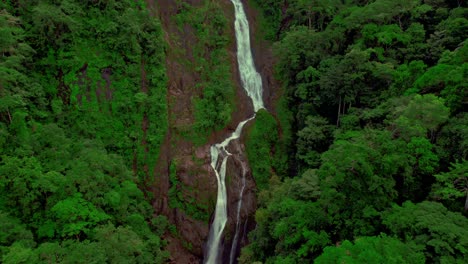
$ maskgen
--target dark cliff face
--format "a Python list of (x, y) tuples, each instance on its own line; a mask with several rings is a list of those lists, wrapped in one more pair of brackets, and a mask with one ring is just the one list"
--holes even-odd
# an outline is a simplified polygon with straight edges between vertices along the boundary
[[(207, 223), (192, 218), (179, 208), (170, 207), (169, 190), (171, 186), (170, 175), (171, 162), (177, 162), (177, 168), (176, 172), (178, 180), (185, 186), (189, 186), (192, 190), (204, 190), (185, 194), (197, 202), (212, 200), (216, 198), (216, 179), (211, 179), (209, 163), (209, 145), (197, 147), (192, 143), (182, 138), (177, 129), (192, 124), (191, 115), (187, 111), (188, 107), (192, 102), (192, 97), (196, 96), (190, 88), (196, 84), (199, 76), (180, 61), (178, 50), (184, 50), (190, 56), (188, 48), (194, 40), (194, 36), (188, 27), (180, 32), (173, 18), (178, 12), (176, 1), (166, 0), (159, 1), (148, 1), (149, 6), (153, 9), (153, 14), (160, 17), (165, 33), (165, 39), (167, 43), (166, 56), (166, 64), (168, 79), (168, 102), (169, 129), (160, 153), (160, 157), (156, 166), (156, 177), (153, 189), (154, 197), (153, 205), (157, 213), (167, 216), (169, 220), (177, 229), (176, 233), (166, 234), (166, 238), (169, 243), (167, 247), (171, 254), (173, 263), (199, 263), (203, 253), (202, 247), (209, 230)], [(202, 1), (191, 1), (191, 5)], [(195, 164), (194, 159), (199, 160)]]
[[(231, 250), (235, 250), (234, 255), (238, 256), (242, 247), (248, 243), (247, 233), (254, 227), (254, 214), (257, 207), (256, 204), (256, 187), (245, 153), (245, 147), (241, 142), (237, 141), (231, 144), (230, 152), (234, 155), (228, 160), (227, 175), (230, 179), (227, 184), (228, 200), (228, 221), (225, 230), (225, 241), (224, 241), (222, 257), (223, 259), (222, 263), (229, 263), (229, 259), (231, 254)], [(233, 246), (236, 229), (238, 208), (238, 204), (240, 201), (240, 193), (244, 184), (243, 177), (245, 177), (245, 186), (242, 193), (242, 202), (239, 213), (240, 224), (238, 228), (238, 238), (235, 246)]]
[[(229, 0), (222, 0), (221, 5), (229, 24), (229, 33), (232, 38), (228, 47), (229, 61), (234, 83), (236, 90), (236, 103), (231, 122), (225, 129), (213, 133), (209, 138), (207, 144), (196, 146), (191, 142), (180, 135), (180, 128), (189, 126), (194, 123), (193, 115), (189, 112), (190, 106), (197, 95), (192, 89), (200, 79), (199, 73), (181, 61), (188, 60), (193, 62), (192, 47), (197, 40), (192, 28), (186, 24), (181, 29), (173, 18), (180, 10), (175, 0), (162, 0), (156, 1), (146, 0), (153, 14), (159, 17), (165, 31), (165, 38), (168, 45), (166, 65), (168, 78), (169, 129), (160, 153), (160, 158), (156, 166), (156, 183), (153, 187), (154, 199), (153, 205), (158, 213), (166, 215), (177, 228), (177, 234), (169, 234), (165, 237), (169, 242), (168, 248), (171, 253), (173, 263), (198, 263), (202, 261), (209, 230), (209, 222), (197, 220), (178, 208), (169, 207), (170, 171), (171, 162), (177, 161), (177, 179), (190, 190), (183, 193), (186, 198), (193, 200), (195, 204), (206, 204), (212, 216), (216, 202), (217, 188), (216, 178), (210, 166), (210, 155), (209, 148), (212, 144), (220, 142), (234, 130), (239, 122), (253, 115), (253, 108), (249, 99), (241, 86), (237, 63), (234, 27), (234, 12), (232, 4)], [(231, 153), (240, 153), (234, 158), (229, 158), (227, 171), (228, 211), (228, 220), (225, 231), (223, 259), (228, 261), (234, 233), (236, 228), (237, 208), (243, 173), (242, 163), (248, 166), (242, 142), (233, 142), (230, 147)], [(272, 57), (267, 43), (255, 40), (256, 25), (255, 12), (246, 6), (250, 22), (255, 22), (251, 26), (251, 36), (255, 60), (257, 69), (262, 75), (264, 86), (264, 100), (267, 107), (271, 105), (270, 101), (274, 96), (272, 92), (276, 86), (271, 71)], [(254, 226), (253, 216), (256, 208), (255, 183), (249, 169), (246, 169), (246, 186), (244, 190), (241, 212), (241, 223), (237, 251), (248, 242), (246, 233)], [(188, 0), (184, 2), (196, 7), (200, 6), (203, 1), (199, 0)]]
[[(249, 243), (247, 234), (255, 228), (255, 211), (257, 207), (256, 198), (256, 185), (247, 158), (244, 144), (246, 135), (249, 128), (252, 123), (247, 123), (244, 129), (240, 142), (231, 145), (231, 150), (235, 157), (228, 162), (227, 175), (234, 175), (233, 180), (227, 184), (228, 198), (228, 222), (225, 231), (225, 238), (222, 259), (222, 263), (229, 263), (234, 233), (236, 228), (237, 206), (239, 199), (239, 194), (242, 183), (242, 163), (247, 165), (246, 178), (246, 185), (243, 193), (242, 206), (240, 212), (240, 224), (237, 244), (235, 248), (235, 256), (239, 256), (241, 248)], [(260, 37), (259, 30), (260, 32), (259, 24), (257, 19), (258, 15), (257, 11), (248, 5), (248, 0), (242, 0), (248, 19), (250, 27), (250, 35), (252, 51), (256, 68), (262, 77), (264, 103), (269, 112), (275, 114), (274, 104), (278, 97), (279, 85), (273, 76), (273, 70), (274, 60), (271, 48), (271, 44)], [(237, 71), (237, 59), (235, 63), (237, 79), (239, 79), (239, 75)], [(251, 105), (251, 101), (248, 97), (244, 103)], [(248, 116), (252, 116), (253, 110), (250, 110)], [(234, 16), (233, 14), (230, 21), (234, 21)], [(236, 48), (232, 48), (235, 55)], [(239, 152), (239, 157), (234, 154)], [(232, 8), (230, 12), (234, 12)], [(242, 86), (240, 89), (243, 92)]]

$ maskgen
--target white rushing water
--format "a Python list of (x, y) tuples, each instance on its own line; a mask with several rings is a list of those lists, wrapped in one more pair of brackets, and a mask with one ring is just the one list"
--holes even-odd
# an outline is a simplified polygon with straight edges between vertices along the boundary
[[(214, 170), (217, 178), (218, 190), (216, 206), (214, 219), (210, 230), (207, 248), (208, 249), (205, 263), (210, 264), (220, 263), (220, 249), (223, 231), (227, 221), (227, 195), (225, 183), (227, 159), (232, 155), (227, 149), (230, 142), (240, 138), (243, 126), (249, 121), (255, 118), (255, 114), (252, 117), (239, 123), (235, 131), (227, 138), (222, 142), (211, 146), (211, 166)], [(251, 50), (249, 26), (247, 18), (241, 0), (231, 0), (235, 8), (235, 27), (237, 47), (237, 57), (242, 85), (244, 89), (252, 101), (255, 112), (264, 107), (262, 95), (262, 82), (260, 74), (256, 71)], [(236, 220), (236, 229), (231, 249), (230, 260), (231, 264), (234, 260), (239, 235), (240, 221), (240, 212), (242, 205), (242, 198), (245, 185), (245, 175), (247, 170), (244, 163), (241, 163), (243, 172), (242, 185), (240, 189)]]
[(235, 27), (237, 46), (237, 59), (239, 66), (240, 75), (243, 87), (253, 102), (254, 110), (256, 112), (264, 106), (262, 95), (263, 93), (262, 84), (262, 80), (260, 75), (255, 68), (251, 50), (249, 24), (241, 0), (231, 0), (235, 8)]

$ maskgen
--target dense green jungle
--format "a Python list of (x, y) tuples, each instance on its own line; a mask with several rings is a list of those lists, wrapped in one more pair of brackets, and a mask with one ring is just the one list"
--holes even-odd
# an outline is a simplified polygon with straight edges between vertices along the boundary
[[(192, 0), (1, 0), (0, 5), (0, 193), (0, 262), (5, 264), (28, 263), (185, 263), (177, 255), (185, 254), (191, 257), (190, 263), (201, 263), (204, 237), (192, 234), (178, 219), (188, 219), (208, 228), (213, 212), (216, 193), (199, 194), (202, 185), (188, 185), (182, 173), (189, 174), (179, 151), (213, 143), (213, 135), (222, 133), (238, 110), (239, 101), (230, 52), (234, 41), (230, 0)], [(255, 15), (256, 23), (252, 43), (265, 42), (272, 51), (271, 71), (278, 84), (266, 110), (260, 110), (242, 138), (255, 187), (256, 209), (252, 217), (255, 223), (237, 259), (238, 263), (468, 263), (468, 9), (464, 0), (242, 0)], [(187, 96), (168, 91), (175, 71), (170, 61), (176, 61), (197, 76)], [(190, 167), (203, 167), (204, 162), (191, 153)], [(186, 40), (177, 39), (174, 32), (189, 33)], [(175, 16), (164, 15), (169, 1)], [(187, 103), (177, 106), (177, 98)], [(161, 170), (161, 160), (168, 162)]]

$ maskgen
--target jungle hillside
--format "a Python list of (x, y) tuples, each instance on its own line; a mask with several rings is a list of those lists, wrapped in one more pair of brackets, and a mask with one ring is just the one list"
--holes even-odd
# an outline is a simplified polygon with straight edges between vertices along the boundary
[[(210, 165), (210, 146), (234, 131), (238, 122), (250, 116), (252, 105), (241, 86), (235, 56), (234, 9), (230, 0), (2, 0), (0, 6), (0, 262), (5, 264), (54, 263), (202, 263), (210, 225), (214, 218), (217, 190), (216, 179)], [(235, 263), (293, 264), (310, 263), (468, 263), (468, 7), (464, 0), (242, 0), (248, 14), (255, 63), (263, 79), (265, 105), (245, 127), (238, 148), (244, 151), (248, 170), (242, 221), (246, 224)], [(240, 192), (239, 163), (227, 162), (227, 195)], [(223, 240), (227, 249), (233, 238), (237, 200), (228, 200), (228, 223)]]

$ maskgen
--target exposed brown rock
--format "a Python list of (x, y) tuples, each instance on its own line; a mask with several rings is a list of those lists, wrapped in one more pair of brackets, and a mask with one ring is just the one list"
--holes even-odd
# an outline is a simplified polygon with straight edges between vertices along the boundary
[[(199, 263), (203, 257), (203, 252), (208, 235), (209, 227), (208, 223), (193, 219), (180, 210), (170, 208), (168, 202), (168, 191), (170, 187), (169, 174), (169, 168), (172, 160), (177, 163), (177, 176), (181, 183), (194, 191), (183, 194), (201, 203), (208, 203), (210, 210), (214, 211), (216, 201), (217, 189), (216, 178), (210, 166), (210, 154), (209, 149), (212, 144), (220, 142), (235, 130), (238, 123), (253, 115), (253, 108), (250, 100), (241, 87), (236, 55), (236, 49), (234, 27), (232, 22), (229, 30), (232, 40), (228, 48), (231, 67), (233, 79), (236, 89), (236, 107), (230, 123), (225, 129), (213, 133), (208, 139), (208, 143), (202, 146), (195, 146), (189, 140), (182, 138), (181, 133), (194, 123), (192, 99), (198, 95), (194, 88), (201, 77), (181, 61), (193, 61), (191, 48), (197, 40), (189, 26), (185, 26), (181, 31), (172, 19), (178, 12), (177, 0), (146, 0), (153, 15), (159, 16), (165, 32), (165, 39), (168, 45), (166, 56), (166, 62), (168, 81), (169, 130), (161, 147), (159, 160), (155, 168), (156, 180), (151, 189), (155, 197), (153, 205), (158, 214), (165, 214), (178, 230), (178, 237), (168, 233), (165, 238), (169, 243), (167, 247), (172, 256), (171, 263)], [(228, 257), (232, 238), (234, 234), (242, 172), (241, 163), (247, 163), (243, 144), (237, 141), (230, 145), (230, 152), (237, 153), (234, 158), (229, 158), (227, 178), (228, 200), (228, 211), (229, 217), (226, 229), (225, 254), (224, 258)], [(262, 75), (264, 86), (264, 101), (268, 109), (271, 105), (271, 100), (274, 96), (273, 92), (277, 86), (273, 78), (271, 67), (273, 61), (269, 43), (262, 41), (257, 41), (254, 37), (257, 31), (255, 11), (247, 7), (247, 1), (244, 1), (251, 25), (251, 35), (253, 51), (257, 69)], [(246, 232), (253, 227), (253, 214), (256, 208), (255, 185), (250, 170), (247, 170), (241, 215), (243, 225), (240, 242), (241, 246), (247, 243)], [(230, 0), (220, 0), (228, 21), (234, 20), (234, 11)], [(184, 0), (190, 4), (196, 6), (201, 4), (202, 0)]]

